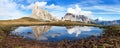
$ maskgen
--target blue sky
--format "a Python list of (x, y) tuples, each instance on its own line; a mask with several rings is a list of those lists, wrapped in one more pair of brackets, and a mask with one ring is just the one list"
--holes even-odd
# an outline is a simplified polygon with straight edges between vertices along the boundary
[[(120, 19), (120, 0), (0, 0), (0, 20), (11, 19), (19, 18), (23, 17), (30, 16), (32, 12), (32, 9), (36, 3), (38, 5), (42, 8), (40, 9), (48, 10), (52, 15), (57, 17), (60, 18), (64, 16), (68, 11), (68, 10), (70, 11), (69, 12), (74, 10), (74, 12), (75, 12), (77, 11), (75, 10), (76, 8), (77, 10), (76, 5), (80, 8), (77, 9), (81, 10), (79, 12), (82, 14), (84, 14), (93, 19), (101, 18), (103, 20), (107, 20), (105, 21), (112, 20), (116, 20)], [(73, 10), (69, 10), (70, 8), (74, 9)]]

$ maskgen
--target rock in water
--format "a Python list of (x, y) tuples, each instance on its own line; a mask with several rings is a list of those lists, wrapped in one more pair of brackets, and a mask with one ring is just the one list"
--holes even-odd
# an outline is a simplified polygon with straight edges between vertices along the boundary
[(92, 19), (88, 18), (87, 16), (81, 15), (76, 15), (71, 13), (67, 13), (62, 19), (62, 20), (66, 20), (75, 21), (79, 21), (85, 23), (92, 23)]
[(39, 6), (37, 5), (35, 5), (33, 9), (31, 17), (39, 20), (44, 20), (51, 21), (56, 19), (53, 17), (52, 16), (49, 12), (45, 10), (41, 10)]

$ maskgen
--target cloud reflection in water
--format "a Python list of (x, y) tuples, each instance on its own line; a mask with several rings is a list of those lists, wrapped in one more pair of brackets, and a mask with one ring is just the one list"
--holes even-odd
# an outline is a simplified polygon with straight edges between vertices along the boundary
[(102, 30), (98, 28), (94, 27), (80, 26), (36, 26), (22, 27), (23, 26), (19, 27), (10, 33), (13, 35), (22, 36), (27, 39), (29, 38), (30, 39), (39, 40), (37, 41), (41, 40), (45, 41), (43, 40), (49, 41), (53, 41), (67, 39), (72, 39), (70, 38), (74, 39), (78, 38), (82, 38), (86, 36), (89, 37), (87, 36), (96, 35), (96, 36), (100, 35), (101, 32), (102, 34)]

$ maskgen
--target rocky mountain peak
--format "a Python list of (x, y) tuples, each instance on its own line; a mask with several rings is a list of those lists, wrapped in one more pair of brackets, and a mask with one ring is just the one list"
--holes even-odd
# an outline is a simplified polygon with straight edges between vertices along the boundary
[(37, 5), (35, 5), (32, 11), (32, 13), (31, 17), (36, 19), (41, 20), (41, 19), (44, 20), (54, 20), (54, 18), (48, 11), (40, 9), (41, 8)]
[(87, 16), (81, 15), (77, 15), (70, 13), (66, 13), (62, 20), (67, 20), (74, 21), (78, 21), (86, 23), (92, 22), (91, 19), (90, 20)]

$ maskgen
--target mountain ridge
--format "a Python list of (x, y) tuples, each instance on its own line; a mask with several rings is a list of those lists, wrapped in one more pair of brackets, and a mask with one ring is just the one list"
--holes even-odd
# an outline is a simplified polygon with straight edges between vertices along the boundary
[(32, 13), (30, 17), (33, 18), (40, 20), (42, 19), (43, 20), (51, 21), (56, 20), (55, 17), (54, 17), (46, 10), (39, 9), (41, 8), (37, 5), (35, 5), (32, 11)]
[(92, 23), (92, 19), (91, 19), (86, 16), (82, 15), (77, 15), (70, 13), (66, 13), (64, 17), (62, 17), (62, 20), (66, 21), (65, 20), (75, 21), (79, 21), (85, 23)]
[(94, 22), (97, 24), (104, 25), (120, 25), (120, 20), (114, 20), (112, 21), (98, 21)]

